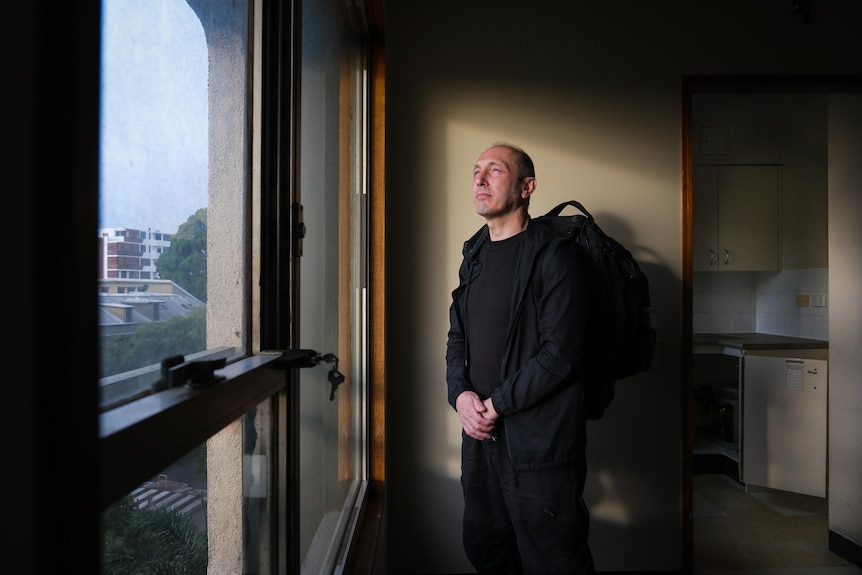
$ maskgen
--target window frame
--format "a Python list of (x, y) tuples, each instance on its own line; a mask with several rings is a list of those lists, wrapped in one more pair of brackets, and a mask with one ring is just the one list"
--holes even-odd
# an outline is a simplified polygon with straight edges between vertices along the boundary
[(281, 352), (265, 352), (243, 358), (228, 364), (217, 373), (226, 379), (209, 389), (199, 390), (177, 387), (158, 392), (106, 411), (99, 416), (100, 424), (99, 434), (100, 508), (104, 510), (143, 482), (186, 454), (232, 422), (237, 420), (257, 405), (282, 392), (286, 388), (287, 370), (277, 365)]
[[(297, 537), (284, 535), (296, 532), (296, 517), (291, 513), (298, 498), (296, 459), (297, 398), (290, 369), (278, 364), (282, 350), (289, 349), (296, 338), (289, 310), (296, 305), (295, 280), (298, 262), (294, 170), (296, 148), (295, 125), (297, 78), (297, 61), (299, 1), (278, 3), (249, 0), (249, 28), (250, 74), (261, 74), (249, 87), (261, 95), (250, 100), (259, 110), (261, 155), (246, 177), (261, 167), (260, 195), (250, 199), (263, 214), (274, 214), (249, 225), (251, 251), (261, 259), (250, 267), (247, 275), (250, 313), (247, 355), (232, 361), (217, 373), (226, 379), (206, 390), (173, 387), (98, 413), (98, 512), (102, 510), (262, 402), (271, 401), (277, 420), (272, 427), (281, 431), (273, 478), (272, 515), (276, 518), (272, 561), (278, 573), (296, 572), (300, 561)], [(370, 478), (363, 487), (357, 530), (346, 537), (350, 544), (349, 561), (358, 569), (370, 572), (382, 517), (384, 488), (383, 395), (383, 178), (383, 87), (382, 0), (373, 0), (361, 7), (371, 19), (370, 110), (369, 194), (371, 198), (369, 224), (369, 320), (372, 325), (368, 364), (370, 382), (366, 436), (369, 444)], [(96, 220), (98, 196), (90, 190), (90, 221)], [(95, 274), (80, 285), (93, 286)], [(99, 530), (95, 531), (97, 562)], [(98, 97), (98, 85), (90, 87)], [(93, 255), (81, 253), (79, 260)], [(98, 158), (98, 143), (93, 152)]]

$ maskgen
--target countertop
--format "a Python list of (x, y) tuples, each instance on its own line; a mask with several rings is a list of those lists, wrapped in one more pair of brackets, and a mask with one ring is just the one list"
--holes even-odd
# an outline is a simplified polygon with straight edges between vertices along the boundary
[(730, 348), (742, 352), (750, 350), (802, 349), (828, 349), (828, 340), (822, 340), (775, 335), (762, 333), (750, 332), (752, 333), (699, 333), (693, 334), (693, 343), (696, 348), (700, 346), (717, 346), (721, 348)]

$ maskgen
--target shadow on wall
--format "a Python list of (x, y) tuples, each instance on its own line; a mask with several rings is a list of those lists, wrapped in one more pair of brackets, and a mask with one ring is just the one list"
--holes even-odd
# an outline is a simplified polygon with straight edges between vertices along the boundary
[[(658, 305), (655, 322), (658, 330), (658, 341), (651, 371), (616, 382), (614, 399), (603, 418), (588, 423), (588, 469), (585, 498), (591, 513), (591, 547), (598, 570), (624, 569), (633, 564), (666, 568), (670, 557), (656, 557), (655, 549), (677, 549), (682, 541), (682, 451), (683, 421), (681, 387), (681, 361), (668, 359), (679, 355), (669, 351), (668, 345), (677, 340), (682, 331), (673, 327), (677, 317), (668, 319), (662, 312), (677, 300), (657, 301), (657, 294), (667, 294), (665, 286), (677, 285), (678, 281), (665, 266), (642, 262), (645, 253), (654, 258), (655, 253), (636, 245), (620, 234), (618, 239), (633, 253), (650, 282), (651, 299), (654, 306)], [(624, 553), (620, 553), (619, 541), (629, 542)], [(613, 230), (605, 229), (606, 233), (613, 234)]]

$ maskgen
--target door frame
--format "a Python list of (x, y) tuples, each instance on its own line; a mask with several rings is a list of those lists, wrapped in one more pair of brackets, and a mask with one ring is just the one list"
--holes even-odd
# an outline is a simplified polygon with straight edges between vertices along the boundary
[(682, 354), (683, 382), (681, 393), (683, 434), (683, 502), (682, 506), (683, 540), (683, 573), (690, 574), (694, 572), (693, 543), (693, 452), (694, 437), (692, 405), (690, 393), (693, 382), (693, 314), (692, 310), (693, 296), (693, 157), (694, 145), (693, 138), (692, 99), (694, 94), (745, 93), (749, 94), (786, 93), (857, 93), (862, 91), (862, 76), (743, 76), (683, 75), (681, 81), (681, 113), (683, 238), (682, 252), (683, 314)]

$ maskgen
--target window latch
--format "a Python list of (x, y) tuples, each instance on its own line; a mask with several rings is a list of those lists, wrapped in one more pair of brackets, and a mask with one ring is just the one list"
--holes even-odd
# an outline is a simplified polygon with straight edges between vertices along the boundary
[(331, 386), (330, 401), (334, 400), (336, 391), (339, 385), (344, 382), (345, 376), (337, 370), (338, 362), (338, 357), (331, 353), (321, 354), (313, 350), (305, 349), (293, 349), (285, 352), (276, 362), (279, 367), (286, 369), (314, 367), (322, 361), (331, 365), (331, 368), (328, 375), (328, 380)]
[(192, 389), (206, 389), (225, 379), (225, 377), (216, 375), (215, 370), (223, 368), (226, 364), (226, 358), (185, 362), (185, 356), (179, 355), (166, 358), (161, 363), (161, 379), (153, 384), (153, 390), (158, 391), (186, 385)]
[(303, 240), (306, 235), (306, 227), (304, 221), (304, 209), (302, 205), (298, 203), (294, 203), (291, 207), (291, 222), (293, 231), (292, 240), (292, 250), (295, 257), (302, 257), (303, 253)]

